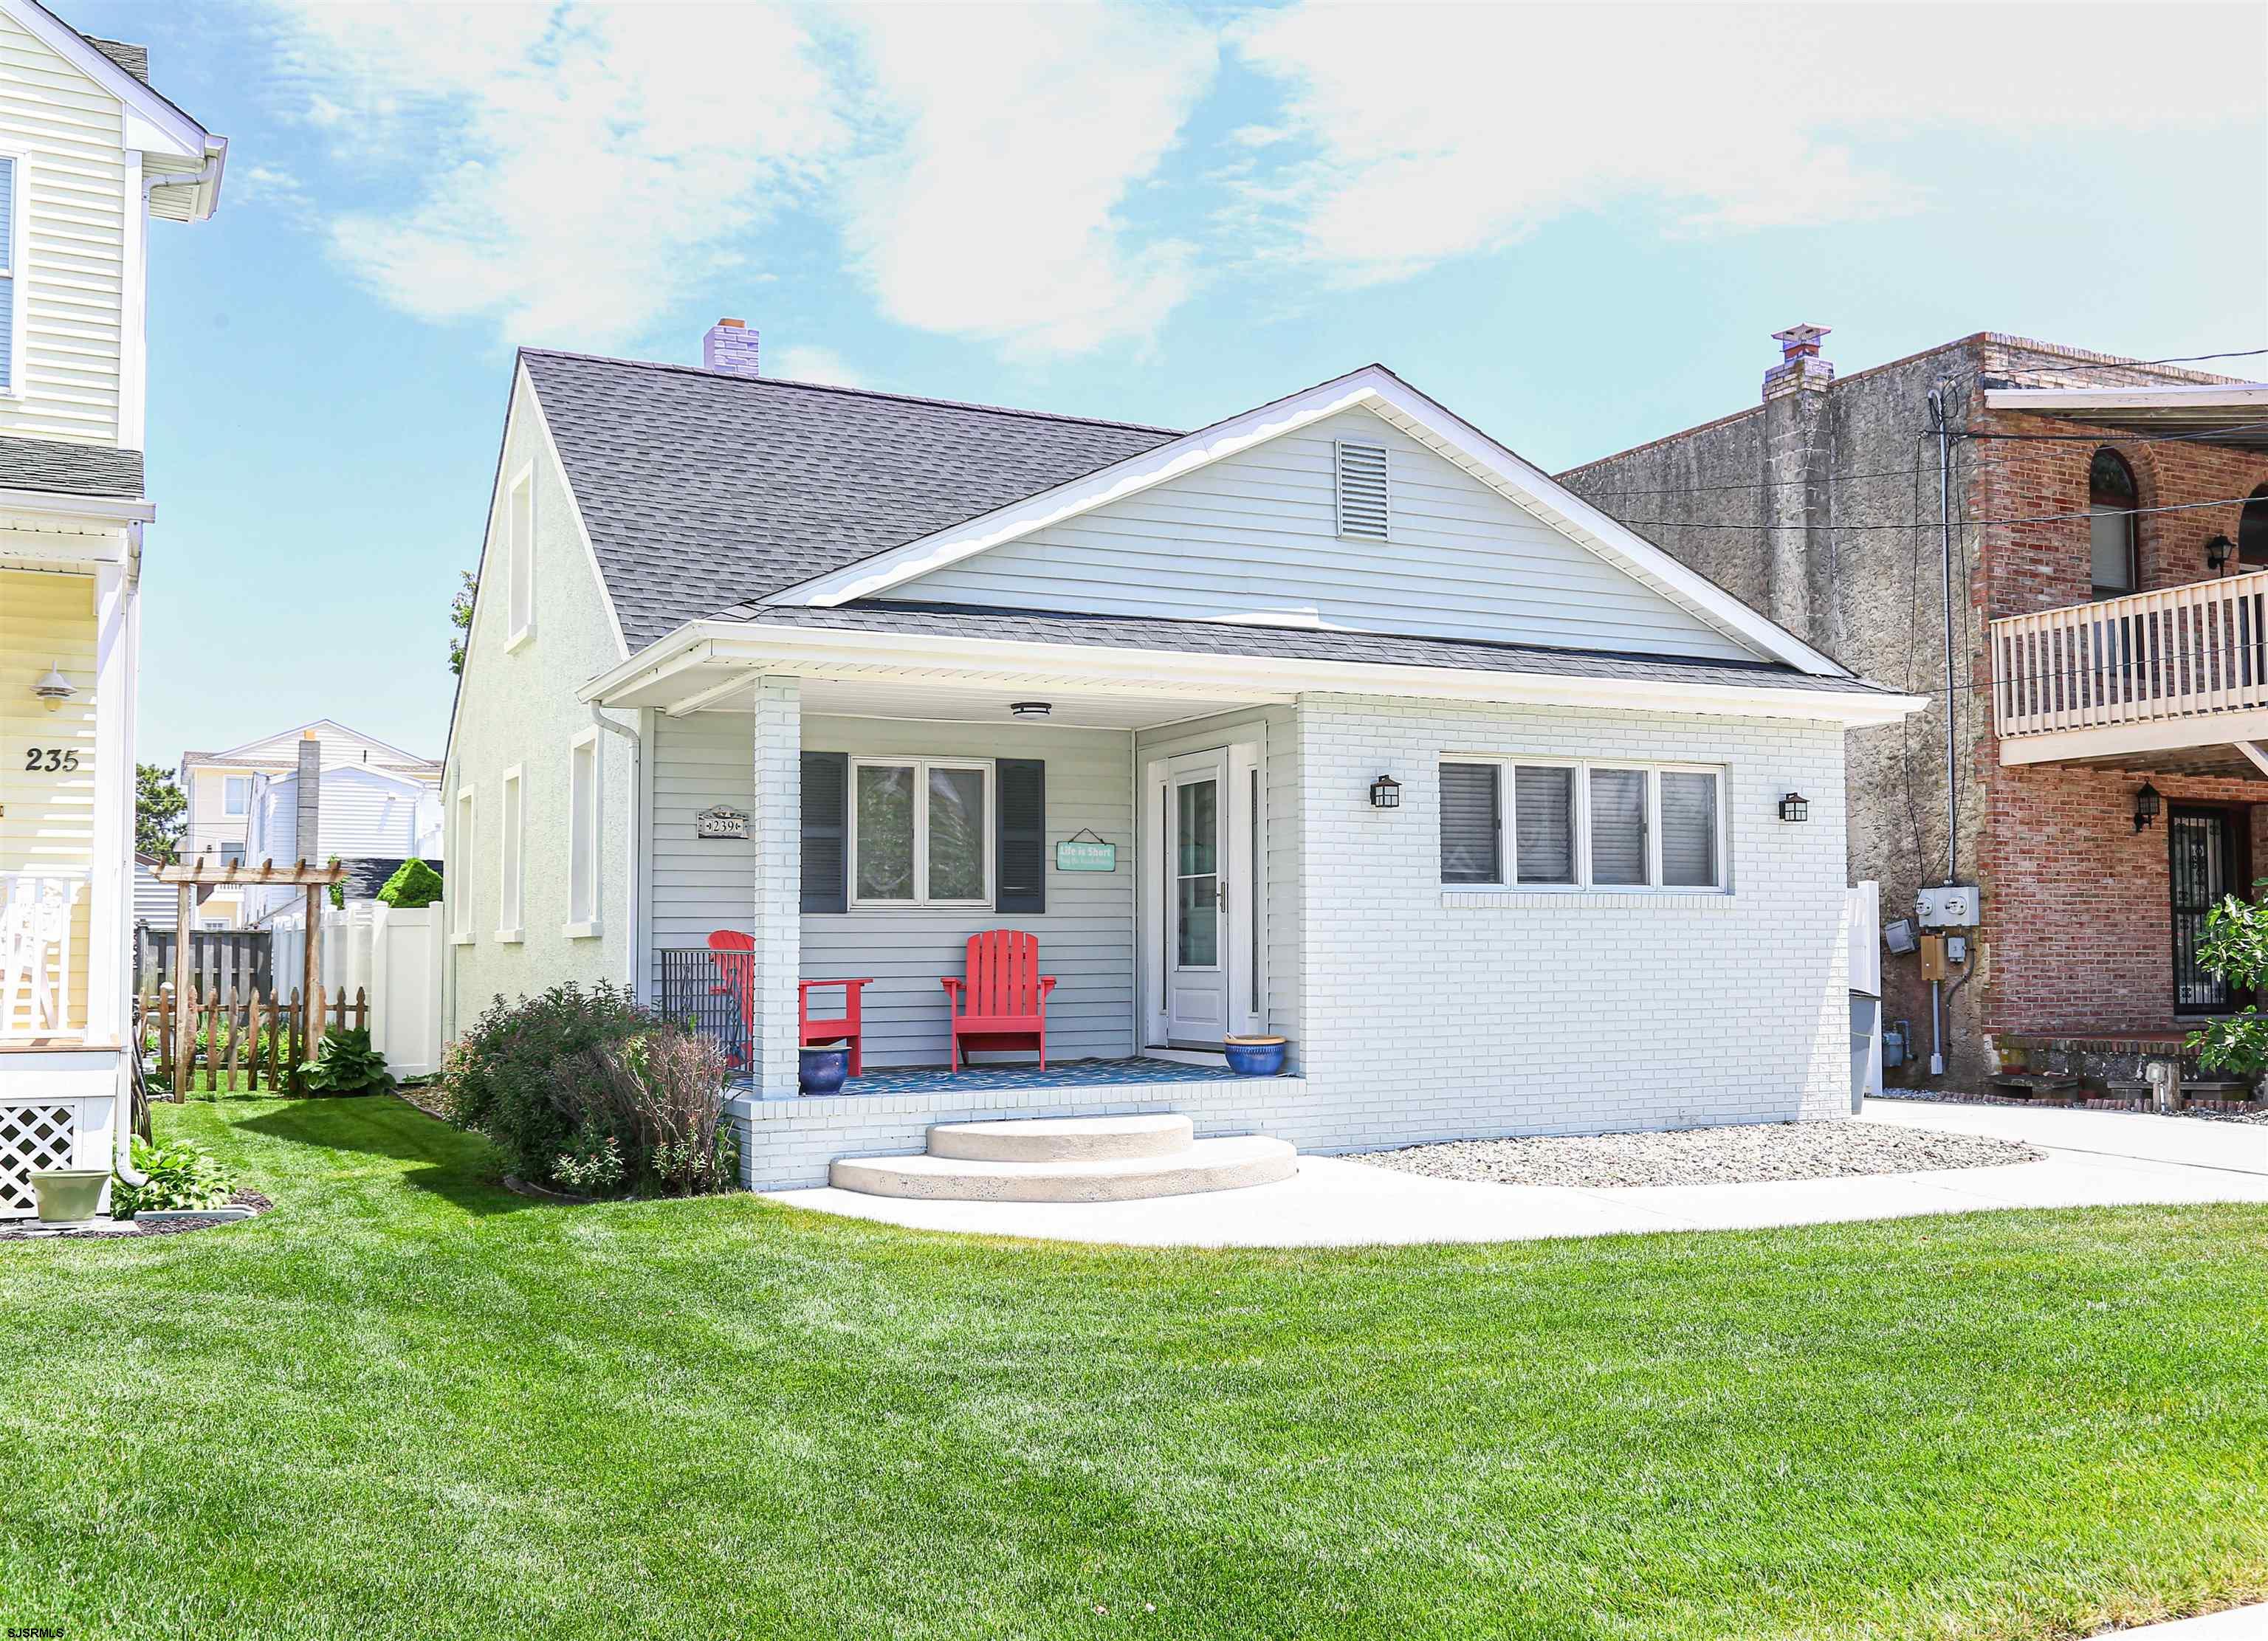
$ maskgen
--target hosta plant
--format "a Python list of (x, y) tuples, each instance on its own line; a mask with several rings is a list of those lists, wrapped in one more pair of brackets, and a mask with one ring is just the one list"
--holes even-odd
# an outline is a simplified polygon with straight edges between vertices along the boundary
[(238, 1188), (235, 1177), (220, 1163), (193, 1144), (182, 1141), (155, 1146), (136, 1137), (130, 1149), (135, 1169), (145, 1176), (144, 1184), (131, 1185), (122, 1177), (113, 1179), (112, 1211), (115, 1218), (130, 1218), (144, 1211), (211, 1209), (227, 1206)]

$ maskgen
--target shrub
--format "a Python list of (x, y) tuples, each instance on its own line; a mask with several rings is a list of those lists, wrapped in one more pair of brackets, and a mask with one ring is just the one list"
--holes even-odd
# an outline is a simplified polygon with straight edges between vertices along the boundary
[(178, 1142), (155, 1147), (136, 1137), (131, 1143), (134, 1166), (146, 1176), (144, 1184), (134, 1187), (122, 1178), (113, 1179), (112, 1211), (115, 1218), (132, 1218), (140, 1211), (220, 1208), (228, 1204), (237, 1190), (236, 1178), (217, 1160), (192, 1143)]
[(439, 901), (443, 894), (443, 876), (423, 860), (413, 857), (403, 862), (380, 889), (376, 898), (381, 902), (400, 909), (421, 909)]
[[(2202, 966), (2235, 992), (2258, 997), (2268, 984), (2268, 905), (2246, 902), (2230, 894), (2209, 912), (2196, 953)], [(2186, 1046), (2197, 1052), (2201, 1067), (2254, 1078), (2268, 1071), (2268, 1018), (2250, 1002), (2239, 1013), (2213, 1019), (2186, 1040)], [(2268, 887), (2266, 879), (2255, 887)]]
[[(440, 1080), (446, 1113), (455, 1125), (483, 1134), (498, 1148), (510, 1172), (532, 1181), (558, 1181), (557, 1159), (575, 1150), (594, 1115), (611, 1108), (588, 1052), (652, 1030), (655, 1022), (626, 989), (603, 983), (589, 990), (567, 983), (509, 1004), (500, 997), (449, 1052)], [(616, 1131), (611, 1122), (598, 1123), (600, 1134)]]
[(622, 1042), (591, 1050), (593, 1083), (605, 1093), (611, 1132), (625, 1140), (627, 1169), (638, 1188), (664, 1196), (699, 1196), (732, 1188), (736, 1160), (722, 1114), (728, 1062), (720, 1048), (681, 1027), (664, 1026)]
[(355, 1095), (390, 1092), (397, 1085), (382, 1053), (372, 1045), (368, 1027), (342, 1027), (328, 1031), (319, 1045), (315, 1060), (298, 1067), (301, 1090), (311, 1094)]

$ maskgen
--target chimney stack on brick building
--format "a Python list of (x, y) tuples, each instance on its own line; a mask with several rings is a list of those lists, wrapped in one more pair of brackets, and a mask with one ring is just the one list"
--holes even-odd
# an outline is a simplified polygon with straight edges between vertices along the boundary
[(1825, 526), (1831, 521), (1832, 445), (1829, 390), (1834, 377), (1834, 366), (1820, 356), (1820, 342), (1829, 328), (1801, 323), (1772, 335), (1781, 346), (1782, 362), (1764, 373), (1763, 386), (1764, 426), (1762, 445), (1769, 613), (1776, 622), (1819, 646), (1830, 649), (1833, 558)]
[(703, 347), (703, 368), (715, 372), (754, 378), (759, 375), (758, 364), (759, 335), (739, 318), (722, 318), (704, 334)]

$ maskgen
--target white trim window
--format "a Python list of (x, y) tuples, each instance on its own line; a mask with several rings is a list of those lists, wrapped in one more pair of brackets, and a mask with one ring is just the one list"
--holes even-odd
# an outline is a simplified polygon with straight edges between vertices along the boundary
[(525, 785), (522, 766), (513, 765), (504, 771), (500, 789), (499, 818), (499, 875), (497, 940), (509, 943), (523, 940)]
[(19, 276), (23, 241), (21, 202), (24, 164), (20, 155), (0, 153), (0, 395), (21, 396), (20, 364), (24, 349), (22, 281)]
[(994, 837), (993, 765), (990, 761), (875, 756), (851, 760), (850, 816), (850, 904), (860, 909), (989, 906), (992, 901)]
[(505, 506), (505, 566), (506, 651), (515, 650), (533, 637), (534, 628), (534, 501), (532, 463), (513, 478), (507, 489)]
[(1579, 889), (1723, 893), (1727, 884), (1722, 769), (1717, 766), (1528, 759), (1443, 758), (1440, 765), (1440, 880), (1445, 887), (1565, 891)]
[(448, 903), (453, 944), (469, 945), (476, 939), (473, 902), (475, 829), (475, 789), (468, 786), (460, 790), (455, 798), (455, 833), (446, 857), (444, 879), (445, 894)]
[(571, 744), (569, 767), (568, 842), (569, 870), (569, 916), (563, 932), (568, 938), (589, 938), (600, 935), (600, 769), (599, 731), (591, 727), (575, 736)]
[(239, 818), (248, 813), (252, 779), (249, 776), (225, 776), (222, 781), (222, 813), (226, 818)]

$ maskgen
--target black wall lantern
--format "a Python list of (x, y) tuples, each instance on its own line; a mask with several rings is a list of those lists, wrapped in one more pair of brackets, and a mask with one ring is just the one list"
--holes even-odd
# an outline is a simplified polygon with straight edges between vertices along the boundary
[(1808, 817), (1808, 802), (1800, 793), (1791, 791), (1784, 796), (1778, 806), (1779, 818), (1785, 822), (1805, 822)]
[(2161, 805), (2161, 796), (2153, 784), (2146, 781), (2136, 793), (2134, 809), (2134, 829), (2138, 833), (2152, 825), (2160, 812)]
[(1381, 775), (1372, 783), (1369, 791), (1370, 802), (1373, 807), (1381, 809), (1391, 809), (1399, 807), (1401, 798), (1400, 784), (1389, 776)]
[(2216, 534), (2207, 540), (2205, 544), (2206, 559), (2209, 569), (2217, 573), (2222, 570), (2235, 553), (2234, 544), (2226, 534)]

